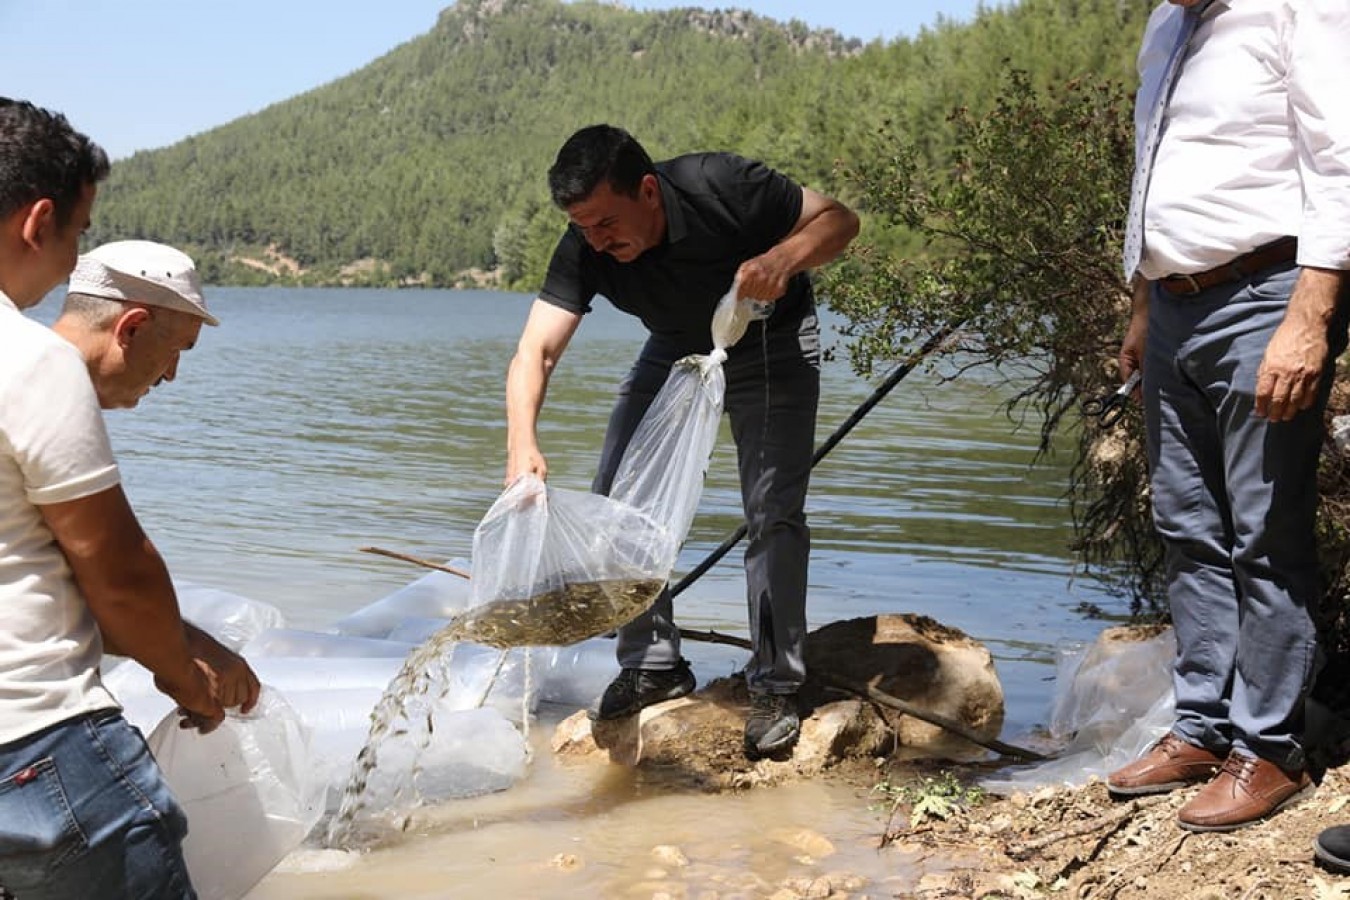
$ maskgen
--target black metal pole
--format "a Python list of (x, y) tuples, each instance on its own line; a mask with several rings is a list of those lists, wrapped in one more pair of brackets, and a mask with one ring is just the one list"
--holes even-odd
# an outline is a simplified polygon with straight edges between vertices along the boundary
[[(813, 468), (904, 378), (953, 333), (960, 323), (945, 326), (929, 337), (917, 351), (893, 370), (873, 392), (815, 451), (812, 461)], [(743, 523), (703, 560), (673, 586), (670, 592), (672, 597), (678, 595), (704, 574), (733, 548), (747, 534), (747, 525)]]

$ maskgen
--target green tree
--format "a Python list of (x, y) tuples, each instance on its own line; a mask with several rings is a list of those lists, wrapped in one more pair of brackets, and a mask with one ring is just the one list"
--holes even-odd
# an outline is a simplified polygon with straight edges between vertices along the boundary
[(1116, 386), (1115, 357), (1128, 308), (1128, 294), (1120, 271), (1119, 246), (1133, 159), (1130, 97), (1118, 84), (1080, 80), (1038, 91), (1027, 72), (1008, 72), (988, 115), (961, 110), (951, 117), (954, 139), (948, 167), (923, 166), (921, 151), (883, 130), (870, 162), (847, 169), (878, 235), (904, 229), (923, 241), (912, 257), (895, 257), (864, 243), (826, 277), (822, 295), (844, 317), (852, 362), (861, 373), (912, 356), (930, 335), (949, 330), (951, 335), (930, 358), (952, 379), (976, 366), (1004, 374), (1010, 394), (1005, 408), (1014, 423), (1038, 428), (1040, 452), (1052, 452), (1063, 433), (1076, 447), (1069, 494), (1082, 562), (1091, 573), (1131, 595), (1137, 610), (1161, 611), (1160, 548), (1149, 517), (1146, 468), (1138, 416), (1127, 416), (1117, 432), (1103, 430), (1079, 415), (1081, 399)]

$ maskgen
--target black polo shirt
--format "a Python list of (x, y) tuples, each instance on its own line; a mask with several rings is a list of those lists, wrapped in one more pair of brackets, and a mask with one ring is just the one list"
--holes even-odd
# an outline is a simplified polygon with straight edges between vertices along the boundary
[[(540, 298), (579, 315), (589, 311), (593, 297), (603, 295), (617, 308), (640, 318), (652, 334), (673, 339), (690, 352), (707, 353), (711, 348), (710, 325), (714, 307), (730, 287), (738, 266), (782, 241), (793, 229), (802, 212), (802, 190), (796, 183), (761, 163), (726, 153), (703, 153), (683, 156), (656, 164), (666, 217), (666, 235), (662, 242), (626, 264), (591, 248), (575, 226), (570, 226), (555, 249)], [(768, 322), (771, 330), (794, 328), (812, 307), (810, 280), (804, 271), (793, 277)]]

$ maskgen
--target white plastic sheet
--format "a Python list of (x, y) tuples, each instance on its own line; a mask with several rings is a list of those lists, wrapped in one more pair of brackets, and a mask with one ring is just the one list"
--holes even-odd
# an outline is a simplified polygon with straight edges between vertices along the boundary
[(214, 637), (225, 646), (236, 651), (264, 629), (284, 627), (284, 614), (275, 606), (218, 589), (183, 581), (175, 581), (174, 584), (182, 616)]
[(298, 629), (271, 628), (263, 631), (248, 641), (239, 652), (247, 659), (258, 657), (341, 657), (350, 658), (373, 657), (403, 659), (414, 647), (416, 642), (331, 634)]
[[(451, 573), (433, 570), (411, 583), (333, 623), (333, 630), (341, 634), (373, 638), (386, 638), (394, 627), (410, 617), (449, 619), (469, 606), (471, 601), (469, 581)], [(469, 563), (456, 559), (449, 562), (450, 567), (469, 572)]]

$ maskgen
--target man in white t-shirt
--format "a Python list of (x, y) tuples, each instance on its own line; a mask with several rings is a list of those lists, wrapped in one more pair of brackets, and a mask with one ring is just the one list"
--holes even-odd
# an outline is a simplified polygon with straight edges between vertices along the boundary
[[(182, 621), (168, 572), (126, 501), (110, 447), (89, 365), (72, 343), (22, 315), (71, 273), (108, 158), (61, 116), (23, 102), (0, 98), (0, 883), (23, 900), (82, 898), (195, 898), (180, 849), (187, 825), (139, 733), (122, 718), (118, 705), (99, 680), (98, 667), (105, 649), (135, 658), (154, 673), (157, 686), (180, 706), (186, 725), (209, 731), (223, 719), (225, 705), (252, 706), (258, 683), (246, 663)], [(107, 360), (129, 365), (148, 356), (147, 344), (127, 344)], [(185, 273), (145, 269), (129, 277), (181, 285)], [(143, 327), (160, 315), (154, 292), (135, 306)], [(172, 376), (177, 350), (150, 382)]]

